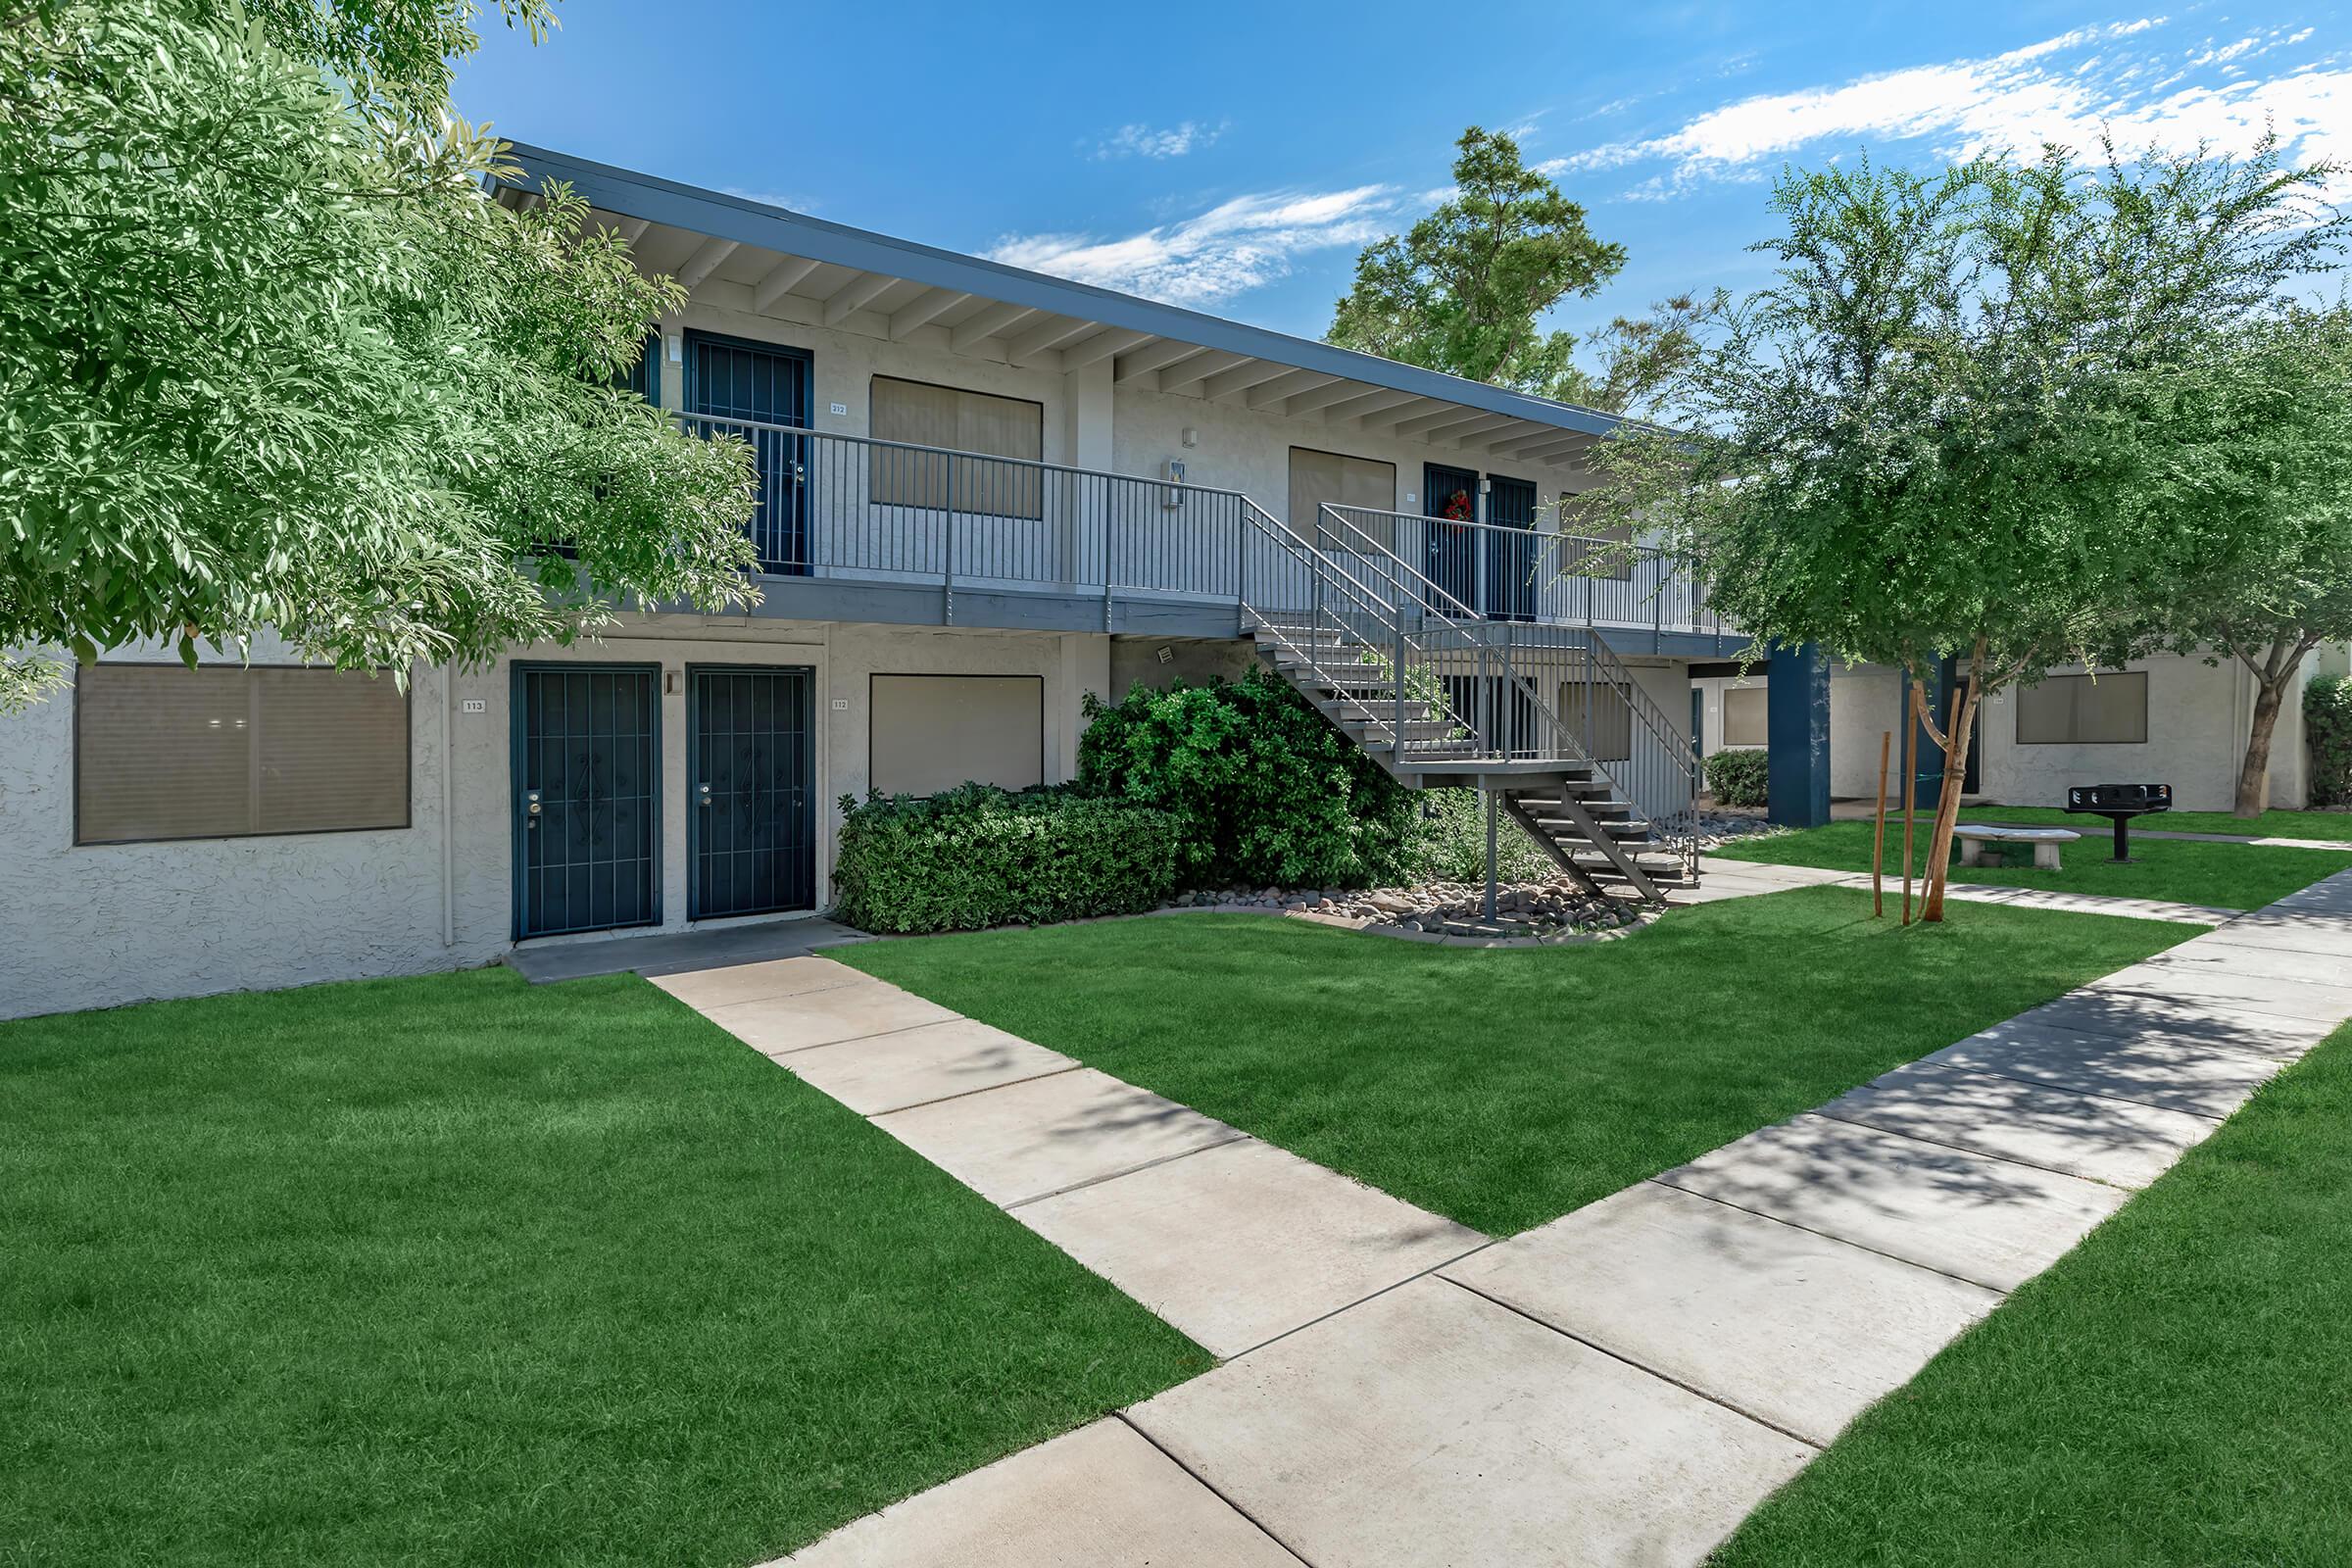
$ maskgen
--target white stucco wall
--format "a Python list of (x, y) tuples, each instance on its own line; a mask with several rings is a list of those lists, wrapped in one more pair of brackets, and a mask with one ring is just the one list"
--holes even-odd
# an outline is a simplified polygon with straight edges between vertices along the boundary
[[(2148, 672), (2148, 742), (2134, 745), (2019, 745), (2016, 738), (2016, 701), (2013, 693), (1994, 694), (1980, 716), (1984, 739), (1980, 779), (1984, 798), (2018, 805), (2059, 805), (2068, 785), (2106, 782), (2159, 782), (2172, 784), (2176, 809), (2228, 810), (2234, 803), (2236, 777), (2251, 725), (2254, 689), (2251, 673), (2232, 663), (2211, 664), (2194, 658), (2169, 656), (2132, 662), (2125, 667)], [(2321, 667), (2315, 658), (2306, 666), (2278, 720), (2271, 757), (2269, 801), (2275, 807), (2301, 807), (2307, 793), (2300, 688)], [(2080, 665), (2052, 670), (2052, 674), (2082, 673)]]
[[(685, 664), (733, 662), (811, 666), (817, 671), (819, 882), (829, 873), (838, 797), (867, 789), (868, 677), (875, 673), (993, 673), (1043, 677), (1047, 777), (1066, 779), (1074, 765), (1083, 692), (1109, 693), (1109, 638), (1094, 633), (1016, 633), (636, 616), (597, 647), (523, 650), (480, 671), (416, 670), (411, 706), (411, 826), (405, 829), (133, 845), (74, 845), (73, 694), (70, 689), (0, 724), (0, 1015), (10, 1016), (231, 990), (437, 970), (490, 961), (512, 946), (511, 693), (513, 660), (659, 664), (680, 674), (679, 693), (662, 697), (662, 924), (610, 935), (687, 927)], [(442, 815), (444, 700), (455, 760), (449, 815)], [(444, 934), (444, 831), (449, 837), (449, 930)], [(292, 662), (281, 648), (262, 646), (257, 662)], [(110, 658), (154, 658), (157, 651), (125, 650)], [(608, 940), (603, 933), (549, 942)]]

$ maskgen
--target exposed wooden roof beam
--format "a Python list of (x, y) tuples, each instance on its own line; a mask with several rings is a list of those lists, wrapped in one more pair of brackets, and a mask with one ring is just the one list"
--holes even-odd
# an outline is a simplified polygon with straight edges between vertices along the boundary
[(1038, 313), (1033, 309), (1015, 305), (999, 303), (992, 305), (956, 326), (951, 334), (951, 350), (958, 354), (967, 353), (976, 346)]
[(1291, 397), (1285, 405), (1285, 414), (1298, 416), (1366, 396), (1377, 390), (1356, 381), (1335, 377), (1332, 384)]
[(970, 294), (945, 289), (931, 289), (893, 313), (889, 319), (888, 334), (893, 341), (903, 340), (914, 330), (969, 299)]
[(1439, 439), (1457, 445), (1479, 445), (1482, 433), (1491, 432), (1520, 422), (1515, 416), (1473, 413), (1468, 419), (1451, 423), (1432, 432), (1431, 439)]
[(1105, 328), (1081, 341), (1064, 347), (1061, 352), (1061, 364), (1064, 371), (1101, 362), (1153, 341), (1151, 334), (1114, 328)]
[(630, 217), (620, 219), (612, 226), (618, 232), (625, 243), (633, 246), (643, 235), (651, 225), (649, 219)]
[(1123, 385), (1207, 352), (1201, 346), (1164, 338), (1120, 356), (1114, 370), (1114, 380)]
[(768, 312), (800, 283), (815, 271), (820, 264), (811, 258), (786, 257), (755, 285), (753, 300), (755, 311), (764, 314)]
[(680, 268), (676, 275), (679, 284), (690, 291), (707, 279), (740, 246), (737, 241), (710, 237), (703, 242)]
[(1254, 363), (1251, 356), (1221, 351), (1211, 351), (1187, 360), (1173, 373), (1163, 374), (1159, 390), (1163, 392), (1178, 392), (1184, 388), (1203, 383), (1211, 376), (1246, 364)]
[(1352, 418), (1365, 430), (1382, 429), (1436, 408), (1450, 409), (1456, 407), (1419, 394), (1387, 390), (1374, 390), (1357, 399), (1337, 405), (1326, 412), (1328, 419)]
[(1055, 317), (1031, 329), (1009, 345), (1006, 354), (1007, 363), (1022, 367), (1050, 351), (1097, 329), (1097, 323), (1087, 320)]
[(888, 274), (867, 272), (855, 275), (824, 301), (823, 321), (827, 326), (837, 326), (846, 320), (853, 313), (868, 304), (900, 280)]
[(1246, 406), (1253, 410), (1265, 410), (1281, 404), (1296, 394), (1342, 381), (1339, 376), (1308, 370), (1293, 369), (1251, 389), (1245, 399)]
[(1294, 368), (1277, 362), (1261, 360), (1246, 364), (1204, 378), (1202, 396), (1212, 400), (1228, 397), (1293, 372)]

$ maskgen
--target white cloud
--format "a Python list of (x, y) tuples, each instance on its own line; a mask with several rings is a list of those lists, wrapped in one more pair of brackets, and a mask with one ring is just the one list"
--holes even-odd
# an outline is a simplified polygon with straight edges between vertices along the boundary
[(1195, 216), (1116, 239), (1084, 234), (1044, 234), (1004, 237), (987, 254), (996, 261), (1187, 306), (1214, 303), (1289, 274), (1296, 257), (1337, 247), (1359, 247), (1388, 232), (1398, 202), (1392, 186), (1369, 185), (1331, 192), (1278, 192), (1242, 195)]
[(1180, 157), (1215, 142), (1227, 127), (1227, 122), (1211, 124), (1188, 121), (1171, 127), (1155, 127), (1141, 123), (1126, 124), (1095, 145), (1092, 155), (1097, 161), (1137, 156), (1157, 160)]
[(1664, 166), (1627, 195), (1665, 196), (1705, 178), (1756, 178), (1779, 161), (1803, 154), (1921, 141), (1937, 155), (1957, 157), (1994, 149), (2034, 150), (2050, 141), (2091, 151), (2106, 132), (2128, 153), (2151, 146), (2182, 151), (2202, 144), (2240, 152), (2273, 127), (2293, 156), (2352, 163), (2352, 67), (2334, 57), (2306, 62), (2269, 77), (2245, 73), (2245, 63), (2308, 38), (2281, 28), (2168, 54), (2178, 68), (2150, 82), (2158, 59), (2138, 37), (2163, 24), (2162, 18), (2076, 30), (1996, 56), (1908, 68), (1827, 86), (1744, 98), (1703, 113), (1662, 135), (1606, 144), (1545, 166), (1565, 172), (1650, 164)]

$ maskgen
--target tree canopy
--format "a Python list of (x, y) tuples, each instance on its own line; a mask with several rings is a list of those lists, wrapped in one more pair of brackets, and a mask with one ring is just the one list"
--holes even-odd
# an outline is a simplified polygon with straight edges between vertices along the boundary
[(1567, 199), (1549, 177), (1525, 166), (1513, 137), (1472, 126), (1459, 138), (1451, 195), (1406, 233), (1377, 241), (1360, 255), (1349, 293), (1340, 300), (1327, 338), (1334, 344), (1478, 380), (1548, 396), (1564, 396), (1589, 385), (1571, 362), (1576, 339), (1568, 332), (1540, 330), (1537, 318), (1570, 296), (1591, 296), (1625, 265), (1624, 248), (1592, 235), (1583, 207)]
[[(746, 602), (751, 550), (741, 530), (754, 479), (741, 445), (686, 438), (615, 381), (632, 366), (651, 324), (681, 299), (672, 283), (640, 277), (616, 235), (584, 229), (584, 204), (561, 187), (524, 212), (492, 199), (505, 169), (499, 144), (442, 114), (450, 57), (470, 46), (468, 0), (367, 0), (360, 5), (263, 0), (253, 11), (198, 0), (49, 1), (10, 14), (0, 33), (0, 480), (12, 501), (0, 543), (1, 709), (25, 700), (57, 672), (40, 646), (95, 651), (146, 638), (232, 647), (272, 628), (307, 656), (357, 668), (485, 658), (508, 645), (589, 633), (627, 598), (717, 609)], [(546, 20), (542, 0), (514, 0), (505, 14), (534, 29)]]
[(2340, 303), (2322, 311), (2296, 306), (2255, 320), (2148, 391), (2156, 412), (2180, 430), (2171, 463), (2157, 474), (2149, 504), (2153, 540), (2132, 597), (2144, 606), (2146, 624), (2113, 653), (2117, 659), (2158, 650), (2239, 663), (2255, 680), (2255, 703), (2234, 802), (2239, 815), (2255, 816), (2268, 806), (2267, 772), (2276, 725), (2310, 654), (2324, 643), (2352, 640), (2352, 307)]
[[(1633, 431), (1596, 454), (1611, 480), (1584, 503), (1609, 519), (1670, 528), (1706, 567), (1714, 609), (1766, 643), (1819, 645), (1840, 659), (1892, 664), (1922, 675), (1948, 654), (1967, 661), (1969, 701), (1936, 736), (1958, 758), (1983, 696), (2058, 663), (2091, 659), (2144, 631), (2154, 599), (2145, 580), (2184, 514), (2162, 502), (2182, 459), (2207, 450), (2208, 427), (2175, 417), (2177, 389), (2232, 335), (2280, 312), (2289, 282), (2333, 260), (2341, 222), (2316, 204), (2328, 171), (2287, 168), (2269, 143), (2244, 160), (2206, 154), (2084, 163), (2056, 147), (2028, 162), (1987, 156), (1933, 175), (1864, 164), (1783, 176), (1769, 201), (1783, 232), (1757, 246), (1776, 263), (1776, 281), (1722, 315), (1675, 384), (1676, 434)], [(1929, 864), (1940, 867), (1961, 773), (1951, 766)]]

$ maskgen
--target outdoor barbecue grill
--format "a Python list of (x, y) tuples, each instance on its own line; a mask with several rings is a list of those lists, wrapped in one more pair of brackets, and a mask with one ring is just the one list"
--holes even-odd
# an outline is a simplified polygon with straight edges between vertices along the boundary
[(2119, 862), (2129, 860), (2129, 823), (2136, 816), (2169, 810), (2173, 800), (2169, 784), (2105, 784), (2070, 787), (2065, 809), (2071, 813), (2106, 816), (2113, 824), (2113, 860)]

